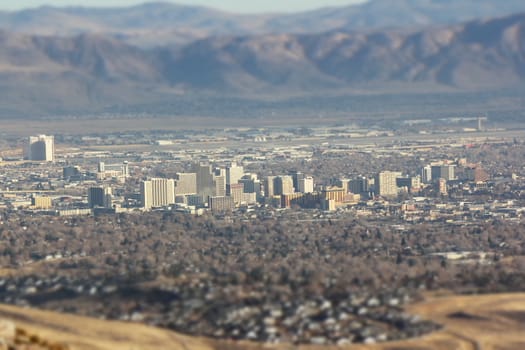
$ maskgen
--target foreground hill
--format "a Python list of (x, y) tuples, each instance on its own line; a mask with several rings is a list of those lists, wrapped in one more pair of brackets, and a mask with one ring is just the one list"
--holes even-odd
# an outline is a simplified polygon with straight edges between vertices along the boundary
[(21, 349), (88, 349), (93, 350), (112, 349), (185, 349), (189, 350), (258, 349), (348, 349), (391, 350), (395, 349), (414, 350), (448, 350), (477, 349), (494, 350), (498, 349), (515, 350), (523, 349), (525, 345), (525, 294), (503, 294), (499, 295), (431, 297), (427, 300), (411, 307), (408, 311), (444, 325), (442, 330), (424, 337), (407, 341), (370, 345), (353, 345), (344, 347), (275, 345), (218, 341), (181, 335), (175, 333), (138, 324), (104, 321), (63, 314), (19, 308), (11, 306), (0, 306), (0, 318), (15, 323), (17, 338)]
[(237, 36), (274, 33), (312, 33), (342, 29), (365, 31), (392, 28), (458, 23), (479, 18), (509, 15), (525, 11), (525, 2), (518, 0), (458, 0), (454, 1), (432, 0), (371, 0), (365, 3), (349, 6), (328, 8), (292, 14), (277, 14), (247, 15), (228, 13), (204, 7), (178, 5), (166, 2), (149, 3), (125, 8), (53, 7), (48, 6), (14, 12), (0, 12), (0, 28), (11, 31), (33, 34), (72, 36), (84, 33), (103, 33), (123, 39), (129, 43), (149, 47), (170, 44), (183, 44), (199, 38), (221, 35), (230, 35)]
[(490, 20), (480, 20), (457, 26), (408, 32), (382, 31), (362, 34), (339, 31), (317, 34), (279, 34), (245, 37), (208, 38), (180, 47), (168, 47), (146, 50), (131, 46), (119, 40), (97, 35), (84, 34), (71, 38), (27, 35), (0, 31), (0, 114), (49, 113), (97, 112), (122, 106), (135, 107), (170, 103), (176, 96), (210, 94), (242, 96), (261, 94), (268, 96), (281, 96), (285, 94), (323, 93), (349, 89), (392, 90), (399, 91), (416, 89), (432, 91), (439, 87), (470, 90), (507, 88), (522, 84), (525, 80), (525, 14)]

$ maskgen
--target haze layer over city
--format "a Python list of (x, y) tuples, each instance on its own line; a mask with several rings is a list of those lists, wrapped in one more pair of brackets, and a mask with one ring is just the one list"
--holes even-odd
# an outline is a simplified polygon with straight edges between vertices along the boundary
[(202, 2), (187, 4), (167, 2), (70, 2), (23, 1), (0, 6), (0, 348), (15, 349), (522, 349), (525, 341), (525, 2), (515, 0), (387, 0), (316, 2)]

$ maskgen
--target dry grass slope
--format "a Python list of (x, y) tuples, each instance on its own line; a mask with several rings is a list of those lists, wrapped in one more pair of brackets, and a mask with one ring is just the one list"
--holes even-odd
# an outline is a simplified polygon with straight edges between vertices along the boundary
[[(364, 346), (364, 345), (349, 346), (349, 349), (394, 350), (516, 350), (525, 349), (525, 293), (476, 296), (430, 296), (423, 302), (409, 307), (409, 312), (440, 323), (444, 326), (442, 330), (424, 337), (407, 341)], [(245, 349), (252, 350), (273, 349), (280, 350), (303, 349), (341, 349), (341, 347), (325, 347), (282, 345), (267, 345), (209, 340), (181, 335), (169, 331), (136, 324), (96, 320), (76, 316), (26, 309), (2, 305), (0, 309), (0, 317), (15, 322), (18, 331), (36, 338), (51, 341), (55, 344), (64, 344), (66, 349), (91, 350), (111, 349), (116, 350), (178, 349), (193, 350), (236, 350)]]

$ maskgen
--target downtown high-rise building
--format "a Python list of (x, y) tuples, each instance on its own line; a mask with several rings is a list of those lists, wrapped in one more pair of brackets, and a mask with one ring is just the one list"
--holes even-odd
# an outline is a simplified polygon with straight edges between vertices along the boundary
[(38, 135), (40, 136), (30, 136), (28, 142), (26, 150), (26, 159), (34, 161), (47, 161), (51, 162), (54, 161), (54, 136)]
[(375, 178), (375, 184), (376, 194), (380, 196), (384, 196), (388, 197), (397, 196), (398, 192), (397, 182), (397, 178), (401, 176), (401, 172), (383, 171), (377, 174)]
[(175, 177), (175, 196), (181, 196), (195, 194), (197, 193), (197, 173), (177, 173)]
[(301, 172), (294, 170), (289, 173), (293, 180), (293, 187), (295, 191), (298, 191), (299, 187), (299, 182), (305, 178), (305, 175)]
[(303, 177), (298, 180), (298, 185), (297, 192), (304, 193), (313, 193), (314, 191), (314, 181), (313, 177), (307, 176)]
[(110, 187), (90, 187), (88, 190), (88, 204), (90, 208), (102, 207), (107, 208), (112, 208), (112, 191)]
[(214, 195), (215, 190), (214, 177), (214, 173), (213, 169), (211, 165), (206, 163), (194, 163), (192, 171), (196, 174), (197, 188), (197, 194), (203, 198), (203, 201), (207, 202), (207, 198)]
[(274, 184), (276, 176), (267, 176), (264, 180), (264, 196), (268, 198), (270, 198), (276, 195), (275, 190)]
[(129, 177), (130, 175), (129, 169), (129, 165), (128, 161), (124, 161), (121, 167), (122, 176), (125, 178)]
[(213, 176), (213, 184), (214, 186), (212, 195), (215, 196), (219, 197), (226, 196), (226, 177), (221, 170)]
[(238, 205), (242, 203), (244, 199), (244, 193), (245, 195), (244, 189), (244, 185), (239, 183), (235, 184), (231, 184), (229, 188), (230, 193), (229, 196), (233, 198), (235, 205)]
[(455, 172), (456, 166), (451, 164), (447, 164), (442, 166), (441, 167), (441, 178), (445, 179), (447, 181), (451, 181), (456, 180), (456, 177)]
[(367, 195), (369, 194), (370, 190), (370, 182), (368, 178), (364, 176), (360, 176), (349, 181), (348, 184), (348, 191), (354, 194)]
[(197, 190), (197, 194), (203, 198), (203, 202), (207, 202), (209, 197), (213, 196), (218, 197), (226, 196), (226, 169), (222, 168), (213, 168), (210, 164), (204, 163), (197, 163), (193, 165), (193, 171), (196, 175)]
[(456, 166), (452, 164), (433, 164), (435, 165), (431, 165), (431, 173), (432, 181), (436, 181), (442, 178), (448, 181), (451, 181), (456, 179), (455, 172), (455, 168)]
[(235, 184), (237, 184), (240, 179), (244, 176), (244, 169), (243, 167), (236, 164), (237, 163), (232, 163), (232, 164), (226, 167), (226, 184), (227, 194), (231, 193), (230, 192), (230, 185)]
[(422, 168), (421, 169), (420, 173), (421, 181), (426, 184), (428, 184), (432, 182), (432, 167), (429, 165), (427, 165)]
[(243, 184), (245, 193), (255, 193), (260, 196), (261, 190), (261, 183), (259, 179), (258, 178), (257, 174), (245, 174), (238, 182), (241, 184)]
[(293, 184), (293, 177), (288, 175), (282, 175), (284, 176), (279, 176), (274, 179), (274, 191), (276, 195), (280, 195), (291, 194), (295, 192)]
[(142, 181), (140, 191), (142, 206), (146, 209), (151, 209), (151, 208), (167, 206), (175, 203), (175, 187), (173, 179), (155, 178), (146, 181)]

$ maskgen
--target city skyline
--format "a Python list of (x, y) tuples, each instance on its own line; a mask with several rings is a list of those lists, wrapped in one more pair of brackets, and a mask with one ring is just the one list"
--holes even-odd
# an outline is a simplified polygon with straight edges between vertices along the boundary
[[(241, 13), (291, 12), (298, 12), (312, 10), (325, 7), (352, 5), (365, 2), (368, 0), (327, 0), (323, 1), (317, 0), (301, 0), (271, 1), (256, 0), (248, 2), (237, 0), (227, 0), (219, 2), (212, 0), (178, 0), (176, 1), (166, 1), (174, 4), (200, 6), (209, 7), (228, 12)], [(0, 11), (14, 11), (44, 6), (67, 7), (71, 6), (94, 7), (124, 7), (148, 3), (153, 3), (159, 1), (135, 0), (90, 0), (86, 1), (78, 0), (21, 0), (16, 2), (5, 2), (0, 5)]]

